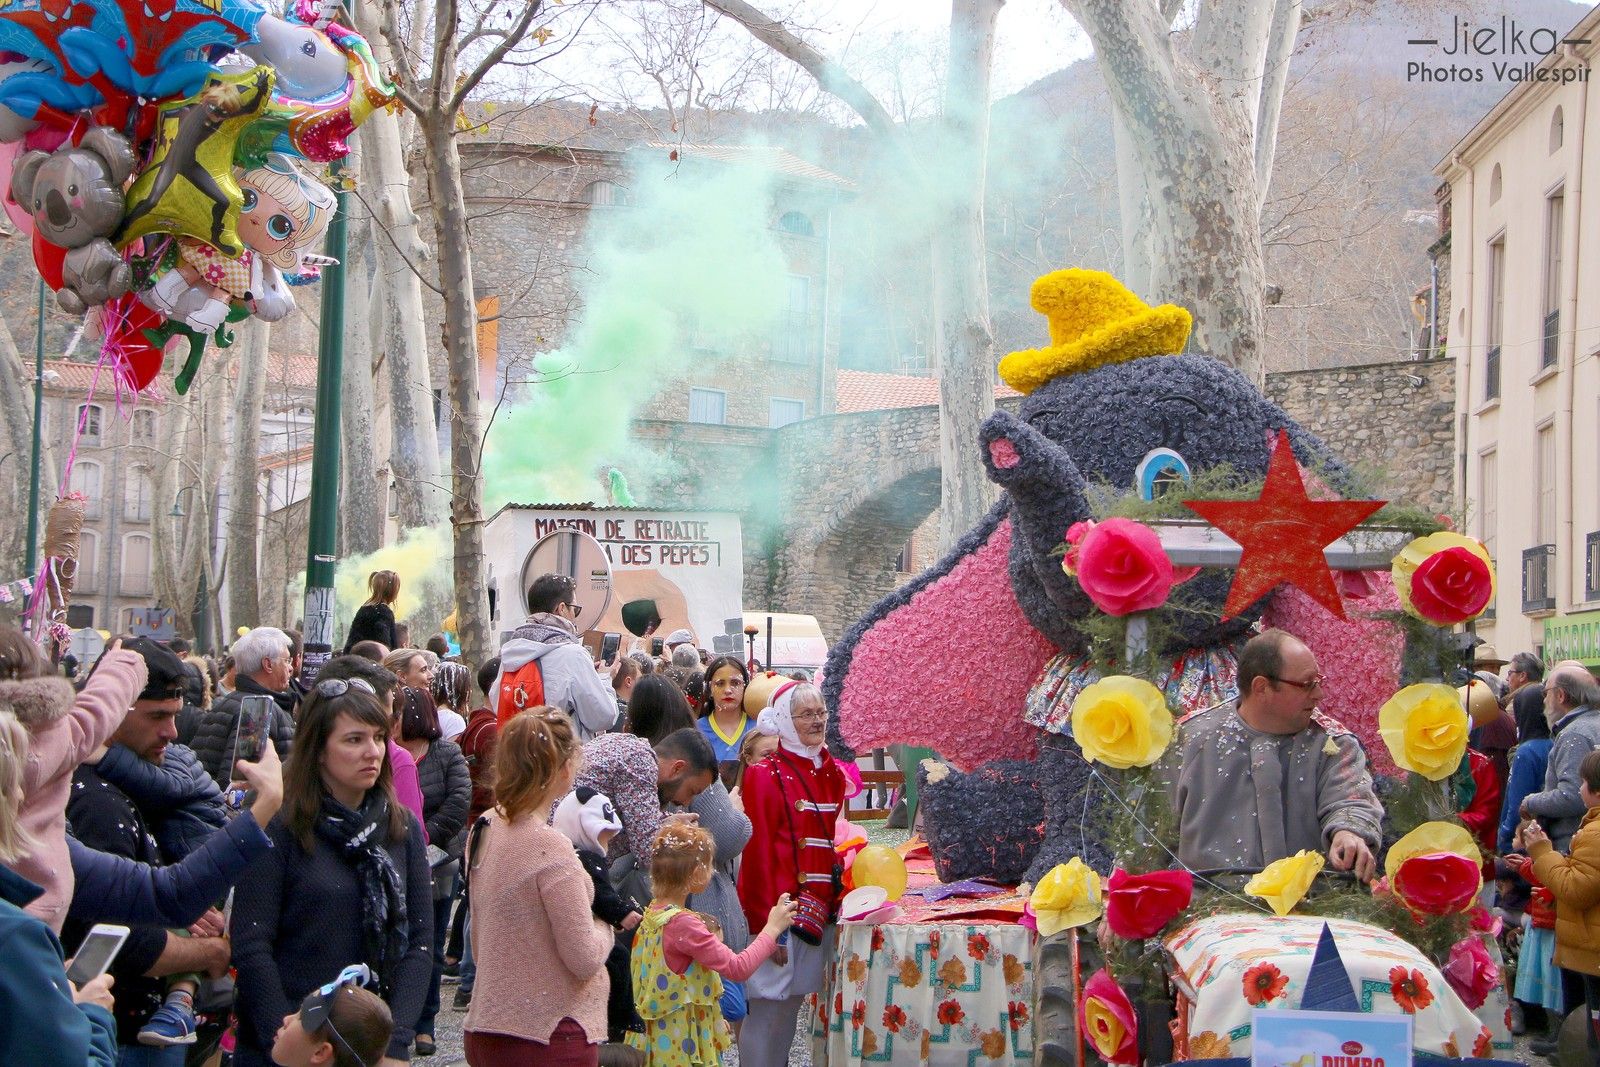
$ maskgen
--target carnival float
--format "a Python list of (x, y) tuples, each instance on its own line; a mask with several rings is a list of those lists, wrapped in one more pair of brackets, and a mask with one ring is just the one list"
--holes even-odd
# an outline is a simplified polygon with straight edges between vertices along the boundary
[[(977, 442), (1002, 497), (986, 519), (933, 568), (873, 607), (833, 650), (824, 675), (833, 752), (841, 756), (892, 743), (926, 746), (941, 756), (918, 767), (930, 883), (983, 887), (970, 908), (842, 927), (835, 982), (814, 1030), (834, 1062), (866, 1062), (907, 1043), (921, 1062), (1013, 1061), (1058, 1064), (1249, 1060), (1255, 1010), (1311, 1007), (1409, 1017), (1415, 1056), (1509, 1060), (1508, 1002), (1494, 916), (1481, 905), (1483, 852), (1458, 815), (1473, 795), (1466, 757), (1469, 714), (1450, 680), (1461, 659), (1452, 631), (1492, 604), (1495, 575), (1487, 552), (1444, 517), (1404, 503), (1368, 499), (1367, 476), (1220, 361), (1184, 351), (1191, 317), (1178, 306), (1148, 307), (1108, 273), (1071, 269), (1037, 279), (1031, 303), (1049, 319), (1050, 345), (1006, 356), (999, 373), (1024, 396), (1016, 413), (995, 412)], [(1359, 739), (1385, 809), (1379, 877), (1370, 887), (1306, 851), (1255, 869), (1194, 869), (1181, 862), (1169, 782), (1177, 723), (1235, 699), (1238, 649), (1267, 626), (1285, 629), (1313, 650), (1325, 683), (1317, 717), (1330, 737)]]

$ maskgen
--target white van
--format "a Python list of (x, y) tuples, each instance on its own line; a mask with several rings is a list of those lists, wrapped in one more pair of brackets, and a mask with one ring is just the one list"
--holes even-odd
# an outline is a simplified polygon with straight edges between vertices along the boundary
[[(796, 670), (804, 670), (814, 678), (825, 664), (829, 648), (815, 616), (789, 613), (771, 613), (747, 610), (742, 613), (746, 630), (753, 628), (757, 631), (752, 639), (752, 654), (765, 667), (786, 674)], [(769, 660), (769, 628), (771, 640)]]

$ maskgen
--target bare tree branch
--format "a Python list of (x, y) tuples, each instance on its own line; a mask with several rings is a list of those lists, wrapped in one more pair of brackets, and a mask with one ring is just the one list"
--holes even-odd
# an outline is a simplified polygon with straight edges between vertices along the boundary
[(886, 110), (869, 89), (835, 61), (827, 57), (787, 29), (784, 25), (743, 0), (704, 0), (705, 4), (739, 23), (756, 39), (810, 73), (822, 88), (848, 104), (874, 132), (891, 142), (899, 136), (899, 130)]

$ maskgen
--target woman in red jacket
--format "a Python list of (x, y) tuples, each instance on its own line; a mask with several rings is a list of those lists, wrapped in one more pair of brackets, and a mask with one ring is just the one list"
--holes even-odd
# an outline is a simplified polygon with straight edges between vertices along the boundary
[(756, 728), (780, 739), (778, 750), (746, 770), (742, 789), (745, 811), (752, 824), (752, 835), (742, 855), (738, 891), (743, 910), (759, 930), (782, 893), (793, 893), (800, 910), (786, 943), (745, 983), (749, 1008), (739, 1036), (740, 1062), (746, 1067), (781, 1067), (786, 1063), (803, 997), (821, 991), (825, 966), (833, 951), (833, 925), (839, 889), (833, 840), (835, 824), (844, 803), (845, 777), (825, 748), (826, 710), (820, 691), (809, 683), (794, 683), (776, 691), (771, 705), (761, 713)]

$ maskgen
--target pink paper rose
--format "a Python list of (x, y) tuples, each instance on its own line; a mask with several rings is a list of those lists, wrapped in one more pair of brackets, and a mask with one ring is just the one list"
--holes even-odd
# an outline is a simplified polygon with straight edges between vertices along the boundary
[(1458, 942), (1452, 947), (1447, 961), (1442, 970), (1447, 982), (1469, 1009), (1476, 1010), (1485, 1002), (1489, 994), (1499, 982), (1499, 972), (1488, 950), (1479, 937), (1473, 936)]
[(1154, 530), (1142, 524), (1123, 518), (1110, 518), (1096, 524), (1084, 533), (1077, 547), (1075, 564), (1080, 585), (1098, 608), (1116, 617), (1161, 606), (1166, 600), (1174, 583), (1174, 569)]

